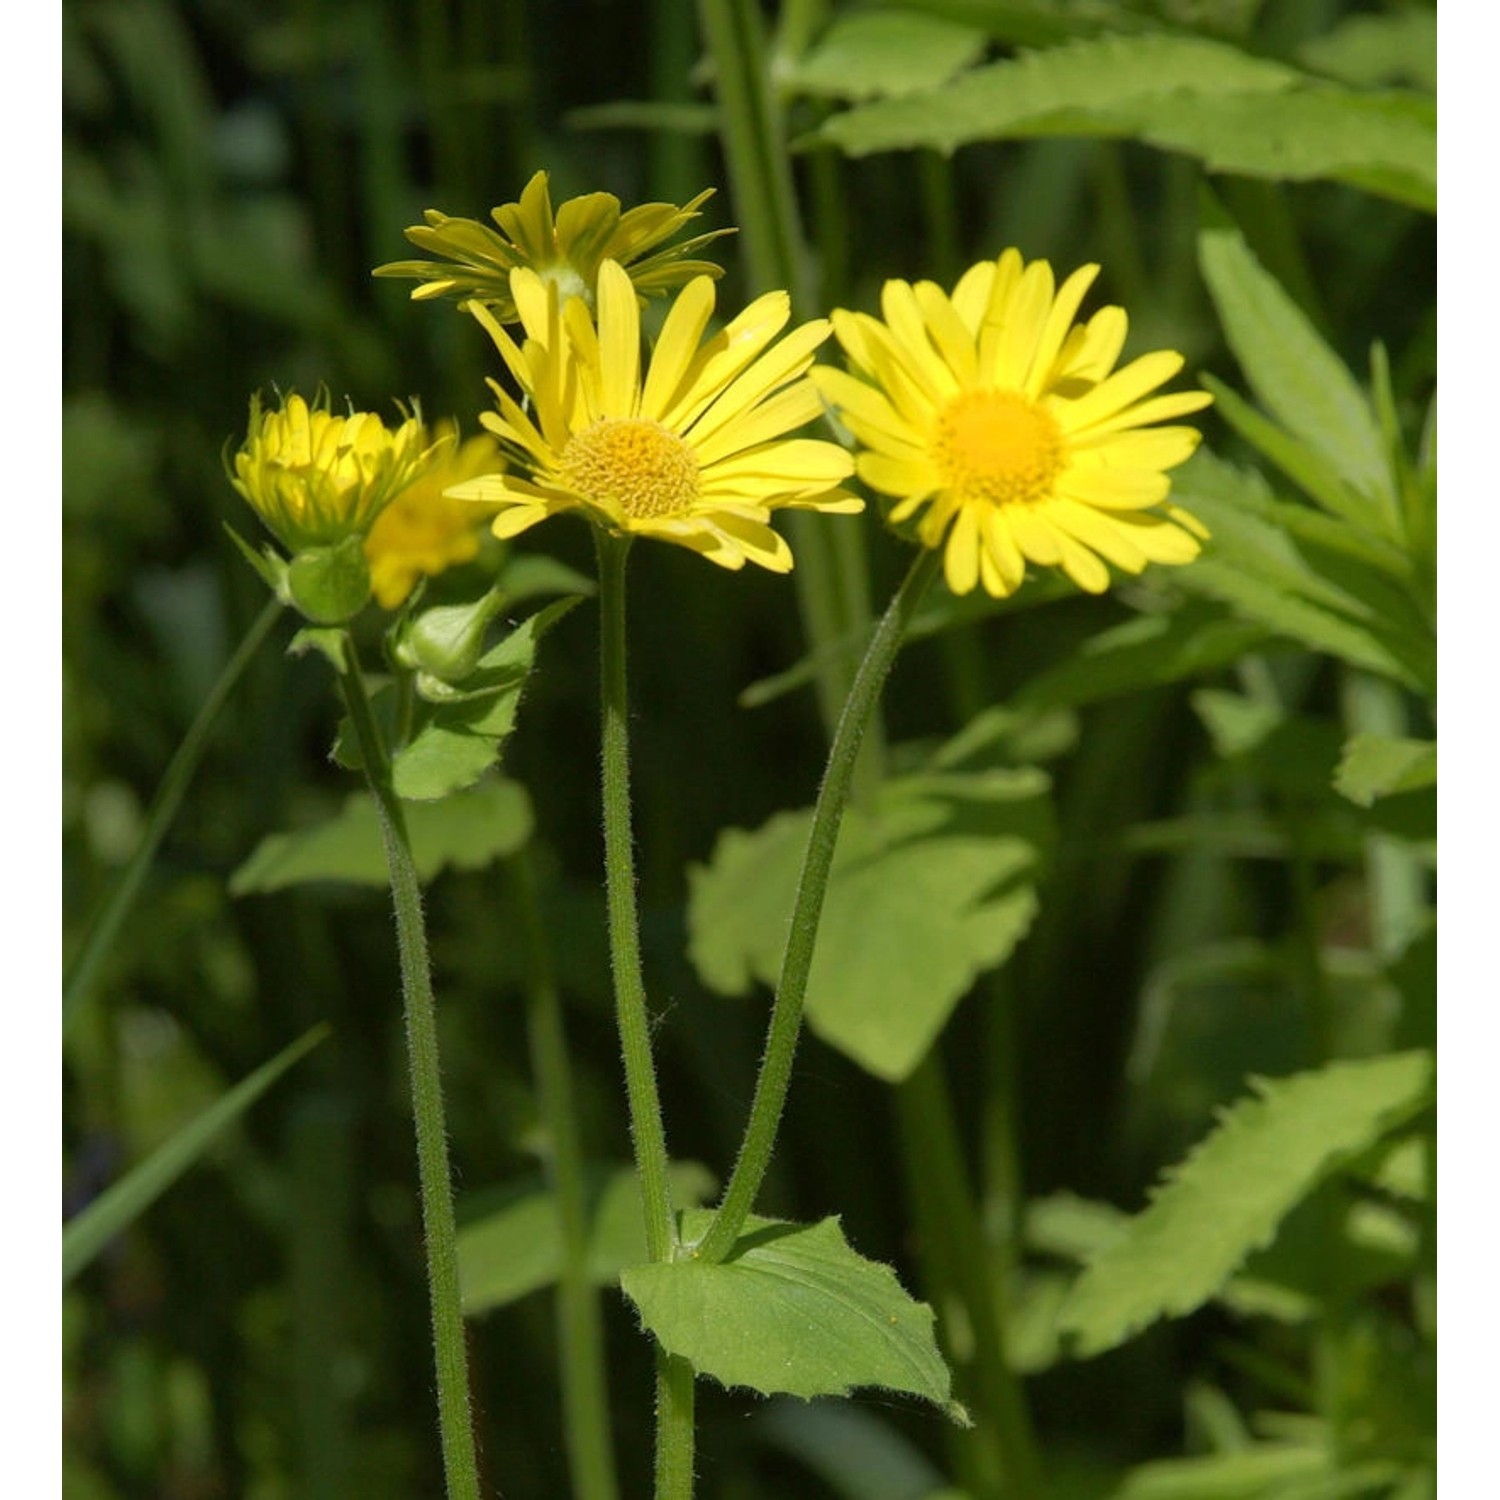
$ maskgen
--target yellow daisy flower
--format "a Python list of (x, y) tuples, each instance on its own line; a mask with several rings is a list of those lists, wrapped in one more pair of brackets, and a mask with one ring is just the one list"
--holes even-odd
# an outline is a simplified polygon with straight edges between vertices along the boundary
[(473, 558), (479, 550), (479, 528), (488, 517), (484, 508), (444, 495), (445, 488), (473, 477), (498, 470), (502, 465), (497, 443), (487, 435), (477, 436), (458, 446), (456, 424), (438, 423), (435, 430), (452, 446), (450, 453), (398, 494), (383, 508), (363, 542), (374, 595), (380, 607), (391, 611), (405, 601), (421, 576), (433, 576)]
[(503, 323), (515, 322), (518, 315), (509, 287), (510, 271), (525, 266), (558, 285), (562, 297), (581, 296), (592, 309), (599, 267), (608, 258), (625, 267), (640, 297), (658, 295), (699, 275), (720, 276), (723, 270), (712, 262), (689, 258), (693, 252), (733, 230), (720, 228), (663, 249), (656, 249), (693, 219), (713, 190), (705, 190), (682, 207), (667, 203), (645, 203), (622, 213), (620, 199), (602, 191), (567, 200), (553, 213), (546, 171), (536, 172), (518, 201), (491, 210), (500, 232), (472, 219), (450, 217), (432, 209), (425, 212), (426, 224), (405, 230), (409, 241), (441, 258), (435, 261), (403, 261), (377, 267), (375, 276), (416, 277), (422, 282), (410, 295), (417, 301), (450, 295), (483, 302)]
[(861, 445), (856, 472), (869, 487), (899, 500), (889, 515), (894, 524), (918, 514), (917, 536), (930, 549), (945, 545), (944, 572), (951, 591), (963, 595), (980, 583), (995, 598), (1019, 588), (1028, 562), (1061, 568), (1081, 588), (1098, 594), (1109, 586), (1107, 563), (1136, 575), (1150, 562), (1185, 564), (1198, 554), (1205, 527), (1168, 502), (1169, 471), (1190, 456), (1201, 436), (1192, 426), (1154, 426), (1208, 406), (1213, 398), (1203, 391), (1150, 395), (1184, 365), (1179, 353), (1158, 350), (1115, 370), (1128, 327), (1124, 309), (1106, 306), (1084, 323), (1073, 322), (1099, 267), (1087, 264), (1057, 288), (1047, 261), (1028, 264), (1012, 249), (967, 271), (950, 295), (931, 282), (886, 281), (882, 297), (883, 320), (842, 310), (833, 313), (834, 329), (855, 374), (821, 367), (811, 377)]
[(526, 338), (519, 346), (484, 306), (467, 304), (489, 333), (529, 404), (529, 411), (491, 380), (499, 411), (480, 417), (525, 474), (511, 472), (471, 480), (448, 490), (449, 495), (499, 504), (492, 528), (499, 537), (512, 537), (552, 514), (575, 509), (613, 533), (649, 536), (693, 549), (720, 566), (738, 570), (748, 561), (780, 573), (794, 565), (790, 549), (769, 524), (772, 511), (794, 507), (841, 513), (858, 513), (864, 502), (836, 487), (854, 471), (849, 454), (834, 442), (786, 436), (821, 414), (820, 396), (806, 377), (815, 351), (831, 331), (824, 319), (804, 324), (770, 347), (790, 317), (790, 298), (782, 291), (765, 294), (706, 342), (703, 336), (715, 306), (714, 285), (706, 276), (689, 282), (668, 311), (647, 369), (642, 370), (639, 306), (629, 275), (618, 263), (605, 260), (599, 271), (597, 325), (576, 297), (560, 306), (559, 292), (527, 268), (512, 272), (511, 288)]
[(264, 410), (258, 397), (252, 398), (248, 436), (233, 460), (231, 482), (281, 542), (293, 552), (333, 545), (351, 536), (363, 535), (394, 496), (417, 480), (452, 442), (452, 435), (433, 441), (418, 415), (411, 415), (392, 431), (373, 413), (352, 411), (343, 417), (331, 414), (325, 392), (311, 404), (295, 393), (286, 396), (279, 411)]

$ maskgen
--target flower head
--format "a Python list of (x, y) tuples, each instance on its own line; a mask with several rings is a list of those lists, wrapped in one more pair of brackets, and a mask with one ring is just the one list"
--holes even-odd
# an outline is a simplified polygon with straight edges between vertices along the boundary
[(1181, 369), (1184, 359), (1171, 350), (1147, 354), (1116, 370), (1128, 323), (1121, 307), (1105, 307), (1084, 323), (1073, 322), (1099, 267), (1083, 266), (1057, 288), (1047, 261), (1024, 262), (1014, 249), (968, 270), (950, 295), (931, 282), (887, 281), (882, 296), (883, 319), (836, 310), (833, 325), (854, 374), (820, 367), (812, 377), (861, 445), (856, 470), (871, 488), (898, 499), (889, 516), (894, 524), (916, 515), (917, 536), (929, 548), (944, 546), (944, 574), (954, 593), (968, 593), (980, 582), (993, 597), (1005, 597), (1021, 585), (1027, 562), (1060, 567), (1080, 588), (1097, 593), (1109, 587), (1107, 563), (1136, 574), (1149, 562), (1186, 563), (1197, 555), (1204, 527), (1168, 500), (1168, 470), (1185, 461), (1200, 440), (1194, 427), (1155, 425), (1203, 408), (1212, 398), (1202, 391), (1149, 395)]
[(732, 230), (713, 230), (664, 249), (656, 249), (690, 222), (713, 190), (705, 190), (682, 207), (667, 203), (647, 203), (623, 212), (618, 198), (602, 191), (567, 200), (553, 214), (546, 171), (536, 172), (518, 201), (491, 210), (499, 232), (480, 222), (426, 210), (426, 224), (406, 229), (408, 240), (441, 259), (392, 263), (376, 268), (375, 275), (419, 278), (412, 299), (423, 300), (449, 295), (483, 302), (501, 322), (515, 322), (519, 316), (508, 285), (511, 271), (524, 266), (557, 285), (563, 297), (580, 296), (592, 309), (599, 268), (607, 258), (625, 267), (640, 297), (658, 295), (699, 275), (718, 277), (723, 270), (712, 262), (689, 258), (691, 253)]
[(785, 292), (764, 294), (713, 337), (702, 338), (715, 305), (714, 283), (700, 276), (683, 288), (667, 314), (647, 370), (641, 368), (639, 307), (630, 278), (619, 264), (606, 260), (599, 270), (597, 323), (576, 297), (561, 304), (557, 290), (527, 268), (513, 272), (511, 286), (526, 337), (519, 346), (484, 307), (470, 303), (530, 404), (529, 411), (492, 380), (499, 411), (481, 416), (522, 471), (472, 480), (448, 491), (458, 497), (496, 502), (495, 535), (511, 537), (555, 513), (575, 509), (611, 532), (651, 536), (693, 549), (720, 566), (737, 570), (748, 561), (781, 573), (792, 568), (792, 552), (769, 524), (772, 511), (790, 507), (857, 513), (863, 502), (836, 488), (854, 469), (847, 452), (832, 442), (787, 437), (819, 414), (822, 404), (806, 373), (831, 327), (821, 320), (800, 326), (771, 348), (791, 312)]
[(444, 489), (481, 474), (492, 473), (503, 466), (496, 442), (484, 434), (457, 445), (457, 427), (450, 423), (437, 423), (434, 431), (450, 446), (436, 464), (423, 470), (414, 482), (394, 496), (382, 510), (364, 540), (374, 596), (382, 609), (395, 609), (408, 597), (421, 575), (433, 576), (450, 567), (471, 560), (479, 550), (479, 527), (488, 517), (487, 509), (444, 495)]
[(367, 532), (386, 505), (440, 458), (452, 441), (451, 434), (434, 442), (418, 415), (409, 416), (392, 431), (375, 414), (363, 411), (335, 417), (329, 410), (325, 393), (310, 405), (296, 393), (284, 397), (280, 410), (268, 411), (252, 397), (248, 436), (233, 460), (231, 482), (280, 541), (294, 552), (332, 545)]

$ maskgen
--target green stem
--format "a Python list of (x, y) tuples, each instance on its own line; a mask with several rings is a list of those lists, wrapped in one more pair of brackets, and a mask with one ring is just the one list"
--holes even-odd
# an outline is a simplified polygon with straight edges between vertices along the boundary
[(618, 1490), (608, 1408), (605, 1352), (598, 1294), (590, 1279), (588, 1265), (589, 1197), (563, 1013), (539, 908), (534, 860), (529, 849), (522, 849), (509, 864), (528, 951), (527, 1019), (529, 1043), (542, 1118), (550, 1144), (550, 1165), (562, 1243), (558, 1298), (558, 1326), (565, 1434), (574, 1493), (578, 1500), (617, 1500)]
[[(808, 317), (816, 304), (814, 264), (806, 253), (781, 112), (772, 87), (763, 19), (754, 0), (698, 0), (704, 41), (714, 62), (727, 166), (751, 284), (759, 290), (786, 287), (797, 315)], [(854, 524), (830, 528), (815, 514), (794, 512), (787, 517), (789, 540), (799, 561), (794, 578), (807, 647), (817, 663), (816, 688), (825, 729), (831, 733), (851, 682), (846, 658), (836, 645), (865, 628), (871, 613), (863, 530)], [(789, 43), (796, 47), (817, 23), (817, 5), (799, 17), (787, 16)], [(878, 756), (880, 731), (876, 725), (870, 733), (872, 767)], [(861, 772), (865, 788), (876, 780), (872, 768)]]
[(1021, 1386), (1007, 1359), (1006, 1288), (995, 1284), (938, 1048), (934, 1047), (897, 1091), (902, 1140), (914, 1206), (929, 1271), (938, 1286), (951, 1289), (965, 1310), (973, 1351), (949, 1350), (971, 1383), (977, 1426), (959, 1441), (970, 1448), (979, 1494), (999, 1491), (1027, 1497), (1039, 1491), (1039, 1461)]
[[(676, 1255), (677, 1233), (670, 1193), (667, 1147), (650, 1042), (650, 1026), (640, 955), (629, 780), (625, 570), (631, 539), (596, 531), (601, 629), (601, 692), (603, 803), (607, 903), (617, 1022), (623, 1052), (632, 1139), (644, 1207), (647, 1250), (651, 1262), (669, 1262)], [(691, 1365), (657, 1347), (656, 1500), (692, 1500), (694, 1456), (694, 1373)]]
[(284, 607), (274, 598), (268, 601), (225, 666), (170, 761), (148, 811), (144, 832), (131, 858), (92, 919), (63, 982), (63, 1026), (66, 1031), (91, 992), (100, 965), (136, 899), (155, 854), (178, 809), (207, 744), (210, 732), (230, 695)]
[(403, 810), (392, 785), (389, 755), (373, 715), (351, 637), (345, 634), (341, 685), (380, 820), (396, 918), (418, 1160), (419, 1180), (434, 1342), (442, 1451), (448, 1500), (477, 1500), (480, 1494), (459, 1283), (455, 1225), (439, 1059), (436, 1014), (418, 874), (411, 852)]
[(695, 1429), (695, 1374), (689, 1361), (668, 1354), (657, 1346), (657, 1380), (655, 1500), (692, 1500), (694, 1483)]
[(626, 617), (625, 570), (631, 538), (611, 536), (596, 528), (601, 630), (601, 690), (603, 813), (608, 920), (617, 1020), (623, 1053), (632, 1140), (645, 1211), (646, 1244), (651, 1262), (671, 1260), (675, 1239), (664, 1129), (650, 1042), (650, 1026), (640, 954), (630, 797), (625, 621)]
[(857, 671), (835, 733), (810, 829), (767, 1040), (744, 1139), (725, 1196), (695, 1254), (711, 1263), (722, 1260), (732, 1248), (754, 1203), (771, 1158), (790, 1080), (816, 937), (839, 830), (864, 732), (916, 608), (940, 565), (941, 553), (923, 548), (879, 623)]

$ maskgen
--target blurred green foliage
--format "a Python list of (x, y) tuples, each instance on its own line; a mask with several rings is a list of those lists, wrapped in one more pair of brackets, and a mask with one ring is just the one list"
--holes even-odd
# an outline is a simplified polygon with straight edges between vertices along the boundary
[[(1430, 555), (1413, 525), (1431, 510), (1435, 234), (1412, 174), (1347, 159), (1307, 182), (1180, 145), (1195, 124), (1132, 97), (1112, 115), (991, 128), (947, 158), (926, 147), (842, 157), (864, 111), (899, 111), (1040, 46), (1235, 49), (1245, 68), (1297, 71), (1299, 95), (1365, 99), (1396, 132), (1431, 114), (1433, 8), (1330, 0), (911, 0), (901, 7), (786, 4), (773, 36), (818, 302), (871, 307), (886, 275), (946, 279), (1010, 243), (1062, 266), (1101, 261), (1101, 297), (1131, 309), (1133, 348), (1176, 347), (1231, 392), (1180, 490), (1222, 537), (1202, 569), (1126, 584), (1102, 601), (1036, 583), (1000, 610), (943, 601), (895, 673), (886, 711), (893, 766), (978, 773), (1047, 761), (1056, 834), (1032, 926), (1007, 967), (958, 1004), (940, 1040), (972, 1173), (986, 1195), (1013, 1124), (1032, 1208), (1066, 1193), (1135, 1210), (1161, 1167), (1182, 1157), (1247, 1079), (1432, 1043)], [(679, 202), (714, 184), (703, 227), (734, 223), (692, 3), (512, 0), (68, 0), (64, 7), (64, 916), (71, 944), (132, 850), (159, 776), (263, 595), (221, 528), (249, 524), (222, 471), (255, 388), (328, 388), (368, 408), (409, 396), (473, 429), (487, 363), (464, 321), (371, 276), (428, 206), (480, 218), (545, 166), (557, 199), (593, 189)], [(266, 836), (336, 817), (353, 785), (328, 759), (336, 717), (322, 662), (283, 658), (279, 632), (243, 681), (63, 1056), (68, 1215), (318, 1021), (335, 1033), (64, 1293), (66, 1496), (403, 1499), (440, 1493), (395, 958), (386, 900), (368, 887), (333, 883), (230, 897), (228, 880)], [(1430, 1444), (1430, 1179), (1375, 1157), (1296, 1211), (1242, 1293), (1087, 1363), (1062, 1359), (1050, 1313), (1109, 1216), (1058, 1240), (1033, 1213), (1015, 1247), (1036, 1423), (1058, 1496), (1419, 1494)], [(634, 585), (635, 778), (645, 933), (672, 1144), (722, 1176), (737, 1140), (759, 1050), (764, 994), (724, 999), (687, 965), (688, 866), (709, 860), (719, 835), (808, 804), (823, 750), (811, 694), (739, 694), (796, 666), (804, 647), (785, 581), (718, 575), (678, 548), (640, 549)], [(585, 607), (549, 636), (504, 768), (530, 797), (589, 1153), (602, 1166), (628, 1159), (604, 951), (596, 804), (594, 645)], [(494, 865), (437, 874), (429, 896), (455, 1159), (477, 1214), (485, 1191), (532, 1179), (539, 1154), (510, 881)], [(914, 1404), (757, 1405), (710, 1387), (702, 1396), (702, 1494), (916, 1500), (949, 1473), (942, 1421)], [(808, 1222), (839, 1211), (852, 1242), (921, 1287), (889, 1089), (820, 1040), (807, 1041), (764, 1209)], [(1226, 306), (1227, 242), (1199, 236), (1234, 235), (1357, 399), (1369, 479), (1405, 530), (1328, 508), (1340, 478), (1297, 454), (1299, 397), (1258, 369)], [(481, 1447), (512, 1500), (566, 1492), (552, 1323), (545, 1291), (509, 1303), (471, 1325)], [(605, 1297), (624, 1493), (645, 1492), (649, 1355), (621, 1298)], [(586, 529), (557, 523), (536, 545), (588, 573)], [(494, 547), (428, 597), (471, 598), (500, 565)], [(870, 517), (877, 600), (905, 563)], [(1018, 1119), (995, 1118), (1000, 1076), (1016, 1080)], [(754, 288), (731, 247), (728, 301)]]

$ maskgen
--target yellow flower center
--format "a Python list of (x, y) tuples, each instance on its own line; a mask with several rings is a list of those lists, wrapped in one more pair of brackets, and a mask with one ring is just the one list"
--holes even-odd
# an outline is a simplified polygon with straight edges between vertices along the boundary
[(1064, 462), (1064, 439), (1053, 416), (1017, 393), (978, 389), (956, 396), (941, 413), (932, 443), (932, 454), (948, 488), (969, 497), (986, 500), (998, 505), (1047, 499)]
[(699, 494), (697, 458), (686, 442), (650, 418), (602, 419), (569, 440), (561, 458), (566, 484), (607, 514), (622, 513), (627, 520), (641, 521), (680, 514), (690, 509)]

